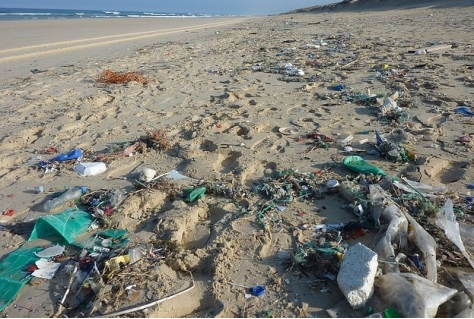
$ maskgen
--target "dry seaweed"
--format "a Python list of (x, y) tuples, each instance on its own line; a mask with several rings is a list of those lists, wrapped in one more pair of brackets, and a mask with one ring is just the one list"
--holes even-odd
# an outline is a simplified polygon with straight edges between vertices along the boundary
[(133, 81), (146, 85), (148, 82), (148, 78), (137, 72), (116, 72), (108, 69), (102, 72), (99, 76), (97, 80), (101, 83), (114, 84), (127, 83)]

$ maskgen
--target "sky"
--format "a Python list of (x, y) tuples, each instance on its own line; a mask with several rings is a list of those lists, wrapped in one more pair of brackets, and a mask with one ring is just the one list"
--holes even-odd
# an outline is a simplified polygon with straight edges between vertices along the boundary
[(250, 15), (261, 15), (276, 14), (290, 11), (295, 9), (338, 2), (343, 0), (98, 0), (27, 0), (0, 0), (0, 7), (9, 8), (33, 8), (56, 9), (104, 10), (125, 11), (139, 11), (192, 13), (223, 14)]

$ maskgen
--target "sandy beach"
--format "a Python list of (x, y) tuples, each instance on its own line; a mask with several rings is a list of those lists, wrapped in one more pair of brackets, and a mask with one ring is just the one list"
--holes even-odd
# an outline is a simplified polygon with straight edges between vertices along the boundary
[[(362, 309), (351, 308), (336, 280), (344, 253), (359, 242), (374, 251), (388, 223), (373, 224), (368, 183), (380, 186), (435, 239), (436, 283), (462, 292), (464, 288), (456, 276), (458, 270), (474, 273), (467, 259), (433, 222), (448, 198), (453, 201), (460, 228), (473, 230), (471, 187), (474, 183), (472, 126), (474, 113), (474, 7), (455, 0), (451, 6), (429, 5), (417, 8), (385, 7), (381, 10), (351, 10), (247, 18), (151, 19), (111, 19), (24, 21), (0, 21), (3, 42), (0, 48), (0, 201), (3, 213), (0, 217), (0, 262), (27, 242), (37, 220), (52, 213), (44, 211), (44, 203), (69, 187), (86, 186), (89, 190), (83, 198), (119, 189), (125, 199), (101, 220), (101, 229), (126, 229), (129, 241), (108, 258), (124, 255), (133, 247), (147, 247), (143, 258), (113, 274), (104, 267), (105, 255), (95, 256), (99, 274), (93, 273), (60, 305), (81, 250), (70, 245), (57, 261), (62, 264), (52, 280), (31, 277), (23, 270), (28, 282), (1, 314), (10, 317), (79, 317), (108, 316), (167, 297), (173, 297), (127, 315), (143, 317), (366, 317), (369, 305), (375, 313), (390, 307), (378, 287)], [(80, 148), (83, 162), (104, 162), (107, 171), (94, 176), (82, 177), (74, 169), (79, 160), (49, 163), (50, 158)], [(394, 186), (392, 176), (431, 185), (432, 194), (421, 199)], [(347, 156), (357, 156), (386, 172), (386, 177), (357, 173), (342, 164)], [(138, 72), (146, 82), (104, 83), (97, 80), (104, 71)], [(175, 170), (190, 178), (183, 181), (143, 179), (144, 168), (153, 169), (155, 177)], [(426, 251), (411, 242), (405, 249), (394, 243), (395, 254), (424, 256), (423, 263), (430, 263)], [(184, 186), (205, 187), (206, 194), (196, 200), (185, 201)], [(453, 316), (462, 311), (450, 301), (435, 309), (438, 316)], [(430, 272), (407, 261), (403, 271), (430, 278)], [(343, 195), (344, 180), (356, 185), (359, 199)], [(265, 293), (258, 298), (250, 288), (262, 285)], [(76, 203), (83, 211), (92, 212), (85, 201)], [(45, 248), (57, 243), (45, 240), (35, 244)], [(341, 224), (345, 227), (333, 232), (328, 225)], [(463, 236), (467, 248), (473, 241)], [(92, 299), (80, 299), (92, 291)], [(424, 212), (428, 202), (435, 208)]]

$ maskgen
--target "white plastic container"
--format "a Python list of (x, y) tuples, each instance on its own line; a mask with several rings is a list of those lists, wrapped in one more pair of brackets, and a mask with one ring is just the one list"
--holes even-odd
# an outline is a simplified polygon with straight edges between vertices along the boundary
[(78, 164), (77, 164), (74, 169), (77, 173), (83, 176), (92, 176), (97, 175), (106, 171), (106, 167), (105, 163), (99, 162), (82, 162)]

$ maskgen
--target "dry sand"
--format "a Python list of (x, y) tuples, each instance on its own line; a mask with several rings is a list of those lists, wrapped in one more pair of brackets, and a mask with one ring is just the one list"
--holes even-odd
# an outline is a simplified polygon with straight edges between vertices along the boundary
[[(172, 294), (189, 286), (186, 270), (194, 272), (195, 289), (137, 315), (155, 317), (259, 317), (328, 317), (326, 310), (344, 299), (334, 280), (319, 283), (317, 274), (287, 262), (285, 253), (294, 255), (302, 243), (316, 242), (320, 236), (303, 224), (351, 222), (357, 218), (337, 194), (328, 194), (314, 201), (293, 201), (282, 211), (275, 210), (267, 217), (272, 227), (264, 229), (255, 216), (261, 198), (247, 191), (282, 169), (294, 168), (301, 172), (317, 173), (321, 187), (332, 177), (341, 180), (352, 173), (341, 165), (344, 154), (340, 143), (332, 143), (328, 149), (314, 148), (298, 138), (317, 131), (337, 141), (353, 134), (353, 147), (365, 151), (357, 154), (394, 176), (402, 174), (433, 186), (444, 184), (459, 202), (467, 193), (466, 184), (474, 181), (471, 165), (472, 144), (455, 142), (472, 131), (472, 119), (453, 112), (457, 106), (473, 106), (474, 7), (437, 8), (429, 7), (400, 10), (285, 15), (247, 19), (161, 19), (87, 20), (0, 22), (3, 43), (0, 53), (0, 100), (2, 121), (0, 131), (0, 201), (3, 210), (14, 209), (14, 216), (0, 215), (1, 259), (24, 243), (36, 219), (46, 214), (41, 206), (54, 192), (80, 184), (93, 190), (122, 188), (133, 193), (139, 173), (147, 166), (160, 174), (175, 170), (193, 178), (246, 189), (244, 197), (235, 199), (249, 213), (241, 214), (232, 199), (209, 195), (191, 205), (169, 197), (164, 190), (155, 189), (131, 194), (111, 218), (117, 226), (130, 230), (131, 246), (160, 239), (175, 239), (181, 248), (145, 270), (138, 267), (121, 285), (135, 285), (136, 294), (102, 295), (93, 315), (103, 314)], [(153, 150), (108, 160), (106, 173), (83, 179), (69, 165), (49, 174), (28, 164), (36, 157), (52, 158), (43, 151), (51, 146), (60, 152), (80, 147), (89, 158), (115, 144), (134, 140), (154, 129), (164, 129), (168, 133), (170, 149), (161, 152)], [(12, 317), (52, 317), (69, 281), (62, 268), (54, 280), (32, 280), (2, 314)], [(408, 148), (419, 157), (415, 163), (395, 163), (370, 153), (372, 145), (359, 143), (366, 138), (374, 142), (374, 130), (388, 136), (397, 126), (412, 134)], [(385, 122), (378, 109), (346, 101), (347, 94), (369, 92), (379, 94), (401, 93), (400, 101), (408, 100), (410, 120), (399, 125)], [(123, 72), (138, 71), (151, 80), (146, 84), (98, 84), (98, 74), (107, 69)], [(286, 77), (281, 74), (254, 70), (259, 64), (284, 66), (287, 62), (303, 69), (304, 77)], [(455, 44), (453, 48), (422, 55), (406, 54), (410, 51), (434, 44)], [(259, 284), (267, 287), (263, 298), (245, 297), (246, 289), (228, 283), (252, 286)], [(350, 246), (359, 241), (372, 248), (373, 236), (369, 235), (343, 241)], [(325, 39), (327, 47), (302, 49), (314, 39)], [(393, 69), (392, 77), (376, 78), (377, 67)], [(91, 308), (63, 313), (90, 316)], [(343, 93), (331, 89), (340, 82), (347, 86)], [(346, 315), (365, 316), (343, 306)], [(306, 65), (310, 53), (319, 65)], [(38, 194), (35, 188), (42, 185), (47, 192)], [(433, 141), (425, 137), (429, 134), (438, 136)]]

